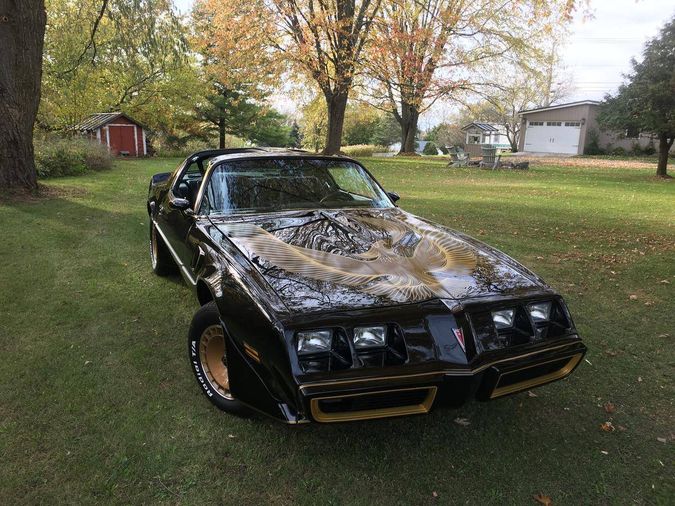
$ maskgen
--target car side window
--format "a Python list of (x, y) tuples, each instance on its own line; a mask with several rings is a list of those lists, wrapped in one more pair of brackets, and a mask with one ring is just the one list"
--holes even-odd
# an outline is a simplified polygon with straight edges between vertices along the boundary
[(192, 161), (176, 182), (173, 191), (177, 197), (184, 198), (194, 204), (203, 178), (203, 168), (201, 161)]

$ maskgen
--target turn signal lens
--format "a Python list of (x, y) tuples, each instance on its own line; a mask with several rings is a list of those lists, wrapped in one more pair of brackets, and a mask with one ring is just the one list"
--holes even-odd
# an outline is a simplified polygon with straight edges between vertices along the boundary
[(503, 310), (492, 312), (492, 317), (494, 325), (498, 329), (504, 329), (512, 327), (514, 318), (515, 311), (512, 309), (506, 309), (508, 310)]
[(297, 350), (299, 354), (306, 354), (330, 351), (332, 343), (332, 330), (315, 330), (313, 331), (303, 331), (297, 333)]
[(354, 328), (354, 346), (357, 348), (366, 348), (383, 347), (386, 343), (386, 327), (382, 326), (374, 326), (370, 327), (358, 327)]
[(552, 305), (551, 302), (542, 302), (528, 305), (528, 310), (532, 319), (536, 322), (540, 322), (549, 320)]

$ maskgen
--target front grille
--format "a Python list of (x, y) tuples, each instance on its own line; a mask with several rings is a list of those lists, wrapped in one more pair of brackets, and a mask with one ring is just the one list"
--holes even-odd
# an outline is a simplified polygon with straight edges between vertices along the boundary
[[(479, 351), (491, 351), (540, 341), (565, 336), (572, 332), (572, 324), (565, 308), (560, 300), (553, 300), (549, 320), (542, 322), (537, 322), (532, 319), (526, 307), (532, 301), (505, 304), (501, 306), (492, 308), (488, 311), (467, 312), (467, 316), (470, 320), (476, 337)], [(501, 309), (511, 309), (515, 311), (513, 324), (510, 328), (499, 329), (493, 324), (492, 312)]]
[(384, 391), (331, 397), (317, 398), (311, 400), (311, 409), (313, 417), (321, 422), (344, 421), (405, 415), (428, 412), (436, 394), (436, 387), (421, 387), (417, 388)]

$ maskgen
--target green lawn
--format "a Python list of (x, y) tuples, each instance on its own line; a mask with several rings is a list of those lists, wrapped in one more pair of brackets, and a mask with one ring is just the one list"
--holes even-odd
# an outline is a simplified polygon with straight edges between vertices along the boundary
[[(0, 504), (112, 503), (343, 504), (535, 504), (532, 495), (543, 492), (557, 504), (672, 504), (675, 487), (674, 337), (675, 333), (675, 184), (652, 179), (653, 169), (537, 167), (525, 172), (447, 169), (437, 160), (366, 159), (366, 164), (386, 187), (402, 194), (401, 207), (475, 236), (509, 253), (544, 277), (565, 296), (590, 353), (571, 378), (527, 393), (487, 403), (471, 403), (458, 410), (438, 410), (427, 416), (333, 425), (290, 427), (262, 418), (238, 419), (216, 411), (202, 395), (193, 378), (186, 356), (186, 332), (197, 301), (181, 280), (155, 278), (148, 262), (145, 199), (150, 174), (174, 168), (176, 160), (123, 161), (109, 172), (47, 182), (53, 198), (0, 204), (0, 335), (2, 354), (0, 365)], [(605, 433), (599, 426), (609, 420), (617, 430)], [(613, 402), (617, 411), (608, 415), (602, 405)], [(458, 416), (469, 420), (468, 427), (454, 422)]]

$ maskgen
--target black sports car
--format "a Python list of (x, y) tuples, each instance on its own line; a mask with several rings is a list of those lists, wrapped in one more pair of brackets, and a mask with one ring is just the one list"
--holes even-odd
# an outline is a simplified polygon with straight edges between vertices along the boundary
[(218, 407), (233, 414), (251, 408), (288, 423), (345, 421), (422, 413), (440, 405), (458, 405), (469, 398), (492, 399), (564, 378), (578, 365), (587, 350), (578, 335), (563, 299), (536, 275), (506, 255), (470, 237), (402, 211), (395, 205), (399, 195), (386, 192), (359, 162), (346, 157), (314, 155), (296, 150), (249, 149), (203, 151), (190, 156), (172, 173), (157, 174), (151, 180), (147, 209), (150, 216), (150, 245), (153, 271), (162, 276), (178, 268), (187, 282), (195, 289), (200, 305), (189, 330), (188, 349), (192, 369), (203, 392)]

